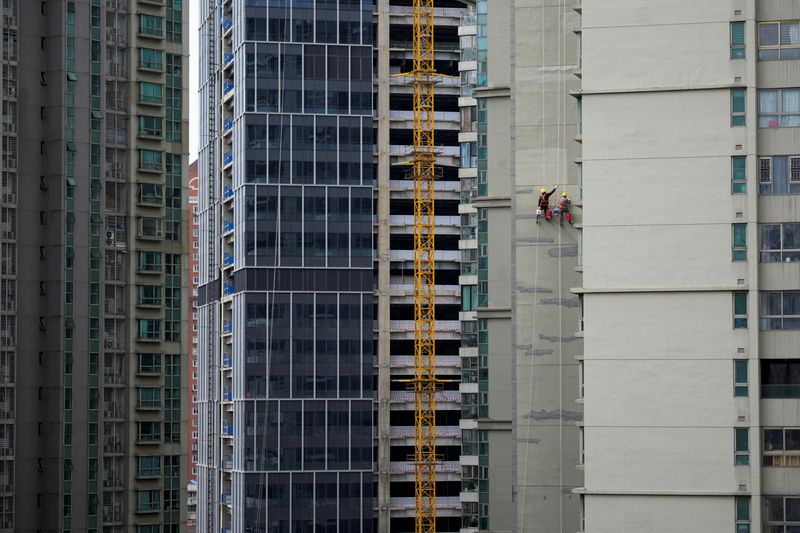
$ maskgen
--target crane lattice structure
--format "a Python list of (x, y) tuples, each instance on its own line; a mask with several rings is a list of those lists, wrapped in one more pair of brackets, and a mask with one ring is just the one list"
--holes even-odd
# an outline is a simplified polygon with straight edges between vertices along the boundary
[(434, 183), (435, 179), (434, 108), (435, 77), (434, 58), (434, 0), (414, 0), (413, 5), (413, 79), (414, 95), (413, 168), (414, 190), (414, 329), (415, 375), (412, 381), (415, 395), (415, 485), (416, 533), (436, 533), (436, 429), (435, 422), (437, 381), (435, 374), (435, 308)]

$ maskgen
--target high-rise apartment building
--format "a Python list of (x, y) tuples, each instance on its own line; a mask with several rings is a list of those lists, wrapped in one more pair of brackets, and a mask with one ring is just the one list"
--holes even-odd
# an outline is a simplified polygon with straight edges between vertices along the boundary
[[(410, 78), (399, 75), (412, 70), (412, 2), (318, 0), (314, 2), (223, 2), (213, 11), (203, 2), (201, 77), (202, 125), (214, 113), (211, 135), (201, 141), (199, 340), (199, 423), (198, 530), (304, 527), (345, 531), (401, 531), (414, 529), (414, 401), (404, 379), (413, 376), (413, 185), (409, 166), (413, 141), (413, 90)], [(459, 231), (459, 134), (458, 25), (466, 6), (453, 0), (436, 1), (436, 69), (443, 74), (437, 87), (437, 166), (441, 175), (436, 185), (438, 372), (450, 381), (438, 395), (438, 452), (442, 457), (437, 476), (439, 532), (460, 530), (460, 419)], [(207, 203), (212, 187), (217, 202)], [(219, 67), (209, 79), (209, 64)]]
[(775, 0), (649, 3), (646, 8), (627, 1), (582, 1), (583, 62), (581, 95), (585, 210), (583, 240), (585, 343), (584, 364), (585, 444), (584, 531), (647, 530), (789, 532), (800, 525), (800, 472), (797, 468), (800, 401), (800, 284), (798, 195), (800, 187), (800, 3)]
[[(579, 530), (579, 496), (572, 492), (583, 484), (578, 429), (583, 417), (579, 397), (579, 357), (582, 353), (579, 298), (569, 290), (581, 285), (579, 254), (581, 210), (579, 106), (570, 92), (580, 88), (578, 16), (571, 3), (476, 0), (475, 18), (462, 26), (462, 119), (465, 126), (461, 153), (462, 275), (462, 403), (462, 532), (546, 532)], [(575, 224), (535, 217), (540, 188), (550, 191), (558, 187), (550, 199), (551, 208), (565, 191), (571, 199)]]
[(187, 128), (183, 113), (183, 98), (187, 85), (184, 29), (188, 16), (180, 0), (74, 0), (41, 2), (4, 0), (2, 58), (2, 205), (0, 327), (0, 531), (178, 532), (185, 522), (186, 386), (186, 300), (184, 188)]

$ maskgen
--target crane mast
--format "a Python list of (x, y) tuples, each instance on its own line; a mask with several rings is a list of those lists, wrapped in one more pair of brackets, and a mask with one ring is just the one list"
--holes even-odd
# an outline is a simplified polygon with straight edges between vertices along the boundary
[(413, 0), (413, 104), (414, 110), (413, 155), (414, 205), (414, 335), (415, 376), (413, 380), (415, 403), (415, 533), (436, 533), (436, 432), (435, 419), (436, 405), (435, 346), (435, 300), (434, 181), (435, 177), (434, 108), (435, 75), (434, 60), (434, 0)]

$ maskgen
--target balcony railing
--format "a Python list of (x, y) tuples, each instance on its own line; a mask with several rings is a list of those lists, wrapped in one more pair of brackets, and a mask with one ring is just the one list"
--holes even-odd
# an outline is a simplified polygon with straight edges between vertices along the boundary
[(224, 33), (232, 29), (233, 23), (233, 21), (227, 17), (223, 16), (222, 16), (220, 20), (220, 25)]

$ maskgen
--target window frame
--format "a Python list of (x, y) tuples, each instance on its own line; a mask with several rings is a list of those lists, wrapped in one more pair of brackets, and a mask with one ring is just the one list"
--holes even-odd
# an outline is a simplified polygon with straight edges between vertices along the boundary
[(734, 363), (733, 374), (734, 397), (745, 397), (749, 396), (749, 359), (736, 359), (732, 362)]
[(740, 466), (749, 465), (750, 463), (749, 428), (736, 427), (734, 430), (734, 466)]
[[(163, 253), (155, 250), (138, 250), (137, 259), (137, 273), (163, 274), (164, 270), (164, 262)], [(158, 257), (158, 261), (150, 262), (143, 262), (143, 258), (150, 254), (154, 254), (153, 257)], [(158, 268), (149, 268), (152, 266), (156, 267)]]
[(157, 455), (141, 455), (136, 457), (136, 478), (156, 478), (161, 477), (161, 471), (162, 467), (161, 460), (161, 456)]
[[(747, 156), (731, 156), (731, 194), (747, 194)], [(742, 176), (738, 175), (740, 170)], [(739, 169), (739, 163), (741, 163), (741, 167)]]
[(155, 139), (159, 139), (163, 138), (164, 130), (164, 122), (163, 117), (148, 115), (138, 115), (138, 136), (144, 138)]
[[(787, 226), (794, 226), (795, 233), (800, 234), (800, 222), (793, 222), (789, 223), (779, 223), (759, 224), (759, 262), (766, 263), (800, 262), (800, 247), (796, 248), (785, 248), (786, 243), (785, 234)], [(778, 247), (774, 248), (769, 248), (765, 246), (765, 234), (768, 230), (777, 227), (779, 232)]]
[[(140, 36), (151, 37), (156, 37), (162, 39), (164, 38), (164, 17), (143, 13), (139, 15), (138, 24), (139, 23), (138, 33)], [(150, 26), (144, 22), (147, 21), (156, 22), (159, 24)]]
[[(139, 60), (137, 64), (139, 69), (157, 72), (164, 72), (164, 50), (155, 49), (146, 47), (139, 47), (137, 56)], [(145, 57), (147, 56), (153, 56), (151, 57)]]
[[(741, 127), (746, 126), (747, 96), (747, 88), (730, 88), (731, 109), (731, 127)], [(743, 106), (741, 111), (736, 111), (736, 103), (738, 95), (740, 95)]]
[[(800, 298), (800, 291), (762, 291), (759, 295), (760, 299), (759, 306), (760, 314), (759, 318), (761, 331), (796, 331), (800, 330), (800, 314), (784, 314), (785, 298), (786, 294), (796, 295), (797, 298)], [(781, 314), (777, 315), (773, 314), (767, 314), (764, 310), (771, 306), (765, 302), (765, 298), (769, 295), (778, 295), (779, 293), (781, 300), (780, 302)], [(780, 327), (771, 327), (772, 322), (780, 319)], [(793, 327), (785, 327), (784, 322), (788, 320), (793, 321)]]
[[(137, 352), (137, 375), (161, 375), (163, 366), (162, 357), (162, 353), (146, 352)], [(151, 361), (146, 361), (147, 358), (151, 358)]]
[[(748, 329), (748, 293), (745, 291), (735, 291), (732, 293), (733, 315), (733, 329)], [(744, 306), (744, 313), (740, 312), (742, 303)]]
[[(761, 427), (762, 459), (762, 466), (767, 467), (800, 467), (800, 427)], [(780, 432), (780, 448), (768, 449), (767, 432)], [(794, 432), (795, 436), (792, 440), (796, 443), (797, 449), (787, 449), (787, 432)]]
[[(149, 105), (163, 105), (164, 97), (164, 84), (147, 81), (138, 81), (138, 89), (139, 89), (137, 102), (140, 104)], [(157, 87), (160, 91), (158, 96), (150, 95), (146, 95), (144, 89), (146, 88), (153, 88)]]
[[(747, 223), (734, 223), (731, 225), (732, 235), (732, 261), (736, 262), (745, 261), (747, 260)], [(743, 236), (743, 242), (737, 242), (737, 236)]]
[(163, 328), (162, 329), (161, 319), (151, 319), (137, 318), (136, 323), (137, 341), (161, 341)]
[[(758, 89), (758, 129), (772, 129), (795, 128), (800, 127), (800, 106), (797, 111), (788, 112), (784, 112), (783, 108), (784, 100), (784, 93), (790, 91), (798, 93), (798, 102), (800, 105), (800, 87), (785, 87), (787, 88), (765, 89)], [(771, 111), (767, 112), (762, 111), (762, 95), (768, 93), (776, 93), (776, 108), (774, 112)], [(798, 121), (791, 125), (783, 125), (783, 118), (794, 117)], [(774, 119), (776, 121), (774, 126), (768, 122), (763, 126), (763, 120), (770, 121)]]
[[(758, 22), (757, 37), (758, 59), (762, 61), (793, 60), (800, 59), (800, 43), (795, 45), (789, 44), (785, 45), (781, 43), (781, 37), (783, 34), (782, 25), (800, 25), (800, 20), (778, 20), (776, 21), (764, 21)], [(762, 44), (763, 29), (767, 26), (778, 26), (775, 34), (777, 38), (776, 44)], [(784, 57), (783, 51), (787, 51), (786, 57)], [(793, 55), (795, 57), (787, 57)]]

